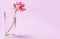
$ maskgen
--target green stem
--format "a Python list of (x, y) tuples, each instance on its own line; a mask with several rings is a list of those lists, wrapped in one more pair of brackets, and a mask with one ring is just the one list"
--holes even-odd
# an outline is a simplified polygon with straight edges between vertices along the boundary
[[(6, 34), (11, 31), (12, 28), (14, 24), (14, 19), (11, 25), (11, 26), (6, 33)], [(15, 12), (14, 17), (16, 14)]]

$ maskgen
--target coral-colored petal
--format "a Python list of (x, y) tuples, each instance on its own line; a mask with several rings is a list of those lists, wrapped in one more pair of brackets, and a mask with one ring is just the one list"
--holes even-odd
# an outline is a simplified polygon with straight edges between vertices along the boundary
[(23, 11), (27, 9), (20, 7), (19, 6), (19, 11)]

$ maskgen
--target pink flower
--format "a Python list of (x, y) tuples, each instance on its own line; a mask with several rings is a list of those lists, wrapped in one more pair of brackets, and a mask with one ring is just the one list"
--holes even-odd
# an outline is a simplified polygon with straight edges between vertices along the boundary
[(13, 5), (15, 9), (16, 12), (17, 10), (22, 11), (27, 10), (23, 7), (25, 7), (25, 4), (24, 4), (20, 1), (21, 2), (17, 2), (14, 4)]

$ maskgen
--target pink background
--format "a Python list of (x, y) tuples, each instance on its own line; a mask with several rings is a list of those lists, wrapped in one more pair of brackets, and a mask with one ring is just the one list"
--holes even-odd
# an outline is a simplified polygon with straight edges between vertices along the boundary
[[(24, 3), (25, 3), (25, 5), (26, 11), (22, 12), (17, 12), (16, 18), (17, 16), (17, 21), (16, 30), (13, 29), (15, 28), (12, 29), (10, 33), (13, 33), (23, 35), (28, 35), (33, 37), (33, 39), (60, 39), (60, 1), (58, 0), (20, 0), (21, 1)], [(1, 36), (0, 34), (0, 39), (3, 39), (4, 34), (9, 27), (11, 23), (13, 20), (14, 9), (13, 8), (13, 3), (14, 3), (19, 0), (5, 0), (1, 0), (0, 3), (0, 32)], [(7, 14), (6, 19), (6, 26), (4, 26), (4, 19), (3, 14), (5, 10)], [(5, 36), (4, 39), (6, 38), (7, 39)], [(29, 39), (29, 38), (28, 37), (28, 39)]]

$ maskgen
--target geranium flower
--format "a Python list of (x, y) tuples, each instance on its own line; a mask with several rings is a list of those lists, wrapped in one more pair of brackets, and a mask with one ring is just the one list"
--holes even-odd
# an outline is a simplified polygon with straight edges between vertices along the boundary
[(23, 11), (27, 9), (24, 8), (25, 4), (24, 5), (21, 1), (19, 2), (15, 2), (17, 3), (13, 4), (15, 11), (15, 12), (19, 10), (19, 11)]

